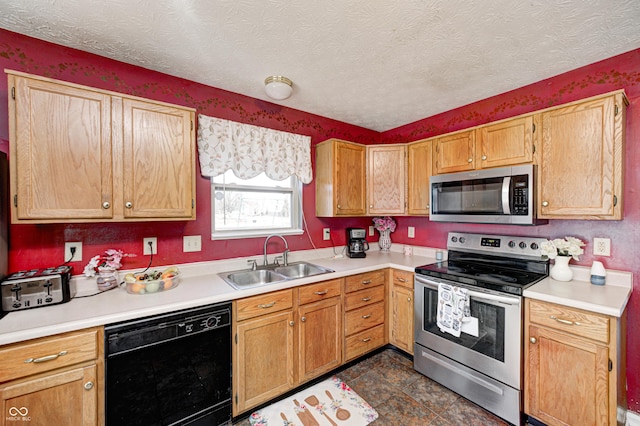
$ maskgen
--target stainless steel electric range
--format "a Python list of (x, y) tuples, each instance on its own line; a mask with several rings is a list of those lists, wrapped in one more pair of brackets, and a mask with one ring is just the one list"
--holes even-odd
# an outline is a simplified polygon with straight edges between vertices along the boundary
[[(447, 238), (448, 260), (415, 268), (415, 329), (414, 368), (418, 371), (513, 424), (520, 425), (522, 421), (522, 381), (523, 295), (524, 289), (547, 277), (549, 268), (548, 260), (543, 260), (540, 251), (541, 238), (460, 233), (450, 232)], [(454, 309), (452, 328), (444, 326), (443, 318), (451, 318), (452, 305)], [(455, 304), (447, 303), (452, 298), (462, 306), (456, 312)], [(438, 309), (442, 315), (438, 321)]]

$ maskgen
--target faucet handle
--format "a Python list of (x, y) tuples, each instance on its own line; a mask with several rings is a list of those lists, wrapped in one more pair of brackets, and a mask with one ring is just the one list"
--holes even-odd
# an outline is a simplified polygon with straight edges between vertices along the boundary
[(251, 269), (255, 271), (257, 268), (257, 264), (256, 260), (252, 259), (246, 261), (251, 265)]
[[(274, 264), (278, 266), (286, 266), (286, 258), (283, 254), (282, 256), (278, 256), (274, 258)], [(280, 261), (284, 262), (283, 263), (283, 265), (280, 264)]]

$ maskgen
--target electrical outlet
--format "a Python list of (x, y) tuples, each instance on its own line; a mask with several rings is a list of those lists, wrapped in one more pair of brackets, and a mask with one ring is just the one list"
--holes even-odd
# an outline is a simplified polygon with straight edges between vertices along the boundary
[(323, 228), (323, 240), (330, 240), (331, 238), (330, 232), (330, 228)]
[(197, 235), (193, 236), (183, 236), (183, 252), (197, 252), (201, 251), (201, 235)]
[(594, 238), (593, 241), (594, 246), (593, 247), (593, 254), (600, 256), (610, 256), (611, 247), (610, 238)]
[(375, 230), (374, 231), (374, 226), (369, 226), (369, 236), (374, 236)]
[(415, 227), (408, 226), (408, 238), (415, 238)]
[[(157, 254), (157, 237), (150, 237), (148, 238), (144, 238), (143, 241), (143, 255), (146, 255)], [(150, 248), (149, 243), (151, 243), (151, 247)]]
[[(82, 242), (65, 242), (64, 258), (64, 262), (75, 262), (82, 261)], [(72, 247), (75, 248), (75, 251), (72, 255), (71, 250)]]

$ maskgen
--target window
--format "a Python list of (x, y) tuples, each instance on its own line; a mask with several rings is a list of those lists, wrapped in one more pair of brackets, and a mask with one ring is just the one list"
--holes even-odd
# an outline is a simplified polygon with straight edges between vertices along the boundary
[(302, 185), (297, 177), (292, 176), (281, 181), (272, 180), (263, 173), (253, 178), (247, 179), (239, 179), (236, 175), (230, 170), (211, 179), (212, 203), (212, 239), (224, 239), (265, 236), (274, 233), (289, 235), (302, 233)]

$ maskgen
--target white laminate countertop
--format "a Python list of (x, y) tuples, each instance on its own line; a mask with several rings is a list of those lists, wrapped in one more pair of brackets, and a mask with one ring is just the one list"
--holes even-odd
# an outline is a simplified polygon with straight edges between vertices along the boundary
[[(420, 248), (414, 251), (414, 256), (408, 256), (396, 251), (385, 253), (371, 249), (365, 258), (334, 257), (332, 248), (290, 253), (289, 262), (304, 260), (331, 269), (335, 272), (243, 290), (236, 290), (219, 277), (217, 273), (248, 268), (247, 259), (256, 259), (260, 265), (262, 256), (254, 256), (246, 258), (178, 265), (182, 276), (178, 286), (167, 291), (142, 295), (129, 294), (122, 287), (94, 295), (97, 290), (94, 280), (75, 275), (73, 279), (78, 289), (77, 296), (67, 303), (20, 311), (10, 312), (0, 320), (0, 345), (7, 344), (84, 328), (103, 325), (195, 307), (228, 301), (254, 295), (389, 267), (410, 271), (421, 265), (435, 262), (435, 249)], [(93, 295), (88, 297), (80, 297), (84, 294)]]
[[(290, 253), (290, 262), (305, 261), (329, 268), (335, 272), (242, 290), (235, 290), (217, 275), (221, 272), (247, 269), (248, 259), (255, 259), (261, 262), (261, 256), (179, 265), (182, 277), (179, 286), (168, 291), (142, 295), (133, 295), (120, 288), (97, 294), (95, 280), (77, 276), (72, 279), (78, 290), (75, 298), (68, 303), (8, 313), (0, 322), (0, 345), (91, 327), (238, 299), (259, 294), (389, 267), (413, 272), (415, 267), (435, 262), (436, 249), (413, 247), (413, 256), (405, 256), (402, 252), (404, 246), (396, 243), (389, 254), (371, 249), (365, 258), (334, 257), (334, 248), (294, 252)], [(524, 296), (620, 317), (625, 308), (632, 290), (632, 274), (625, 272), (608, 271), (606, 286), (594, 286), (589, 283), (588, 268), (584, 271), (574, 269), (577, 279), (568, 283), (561, 283), (548, 278), (525, 290)]]

